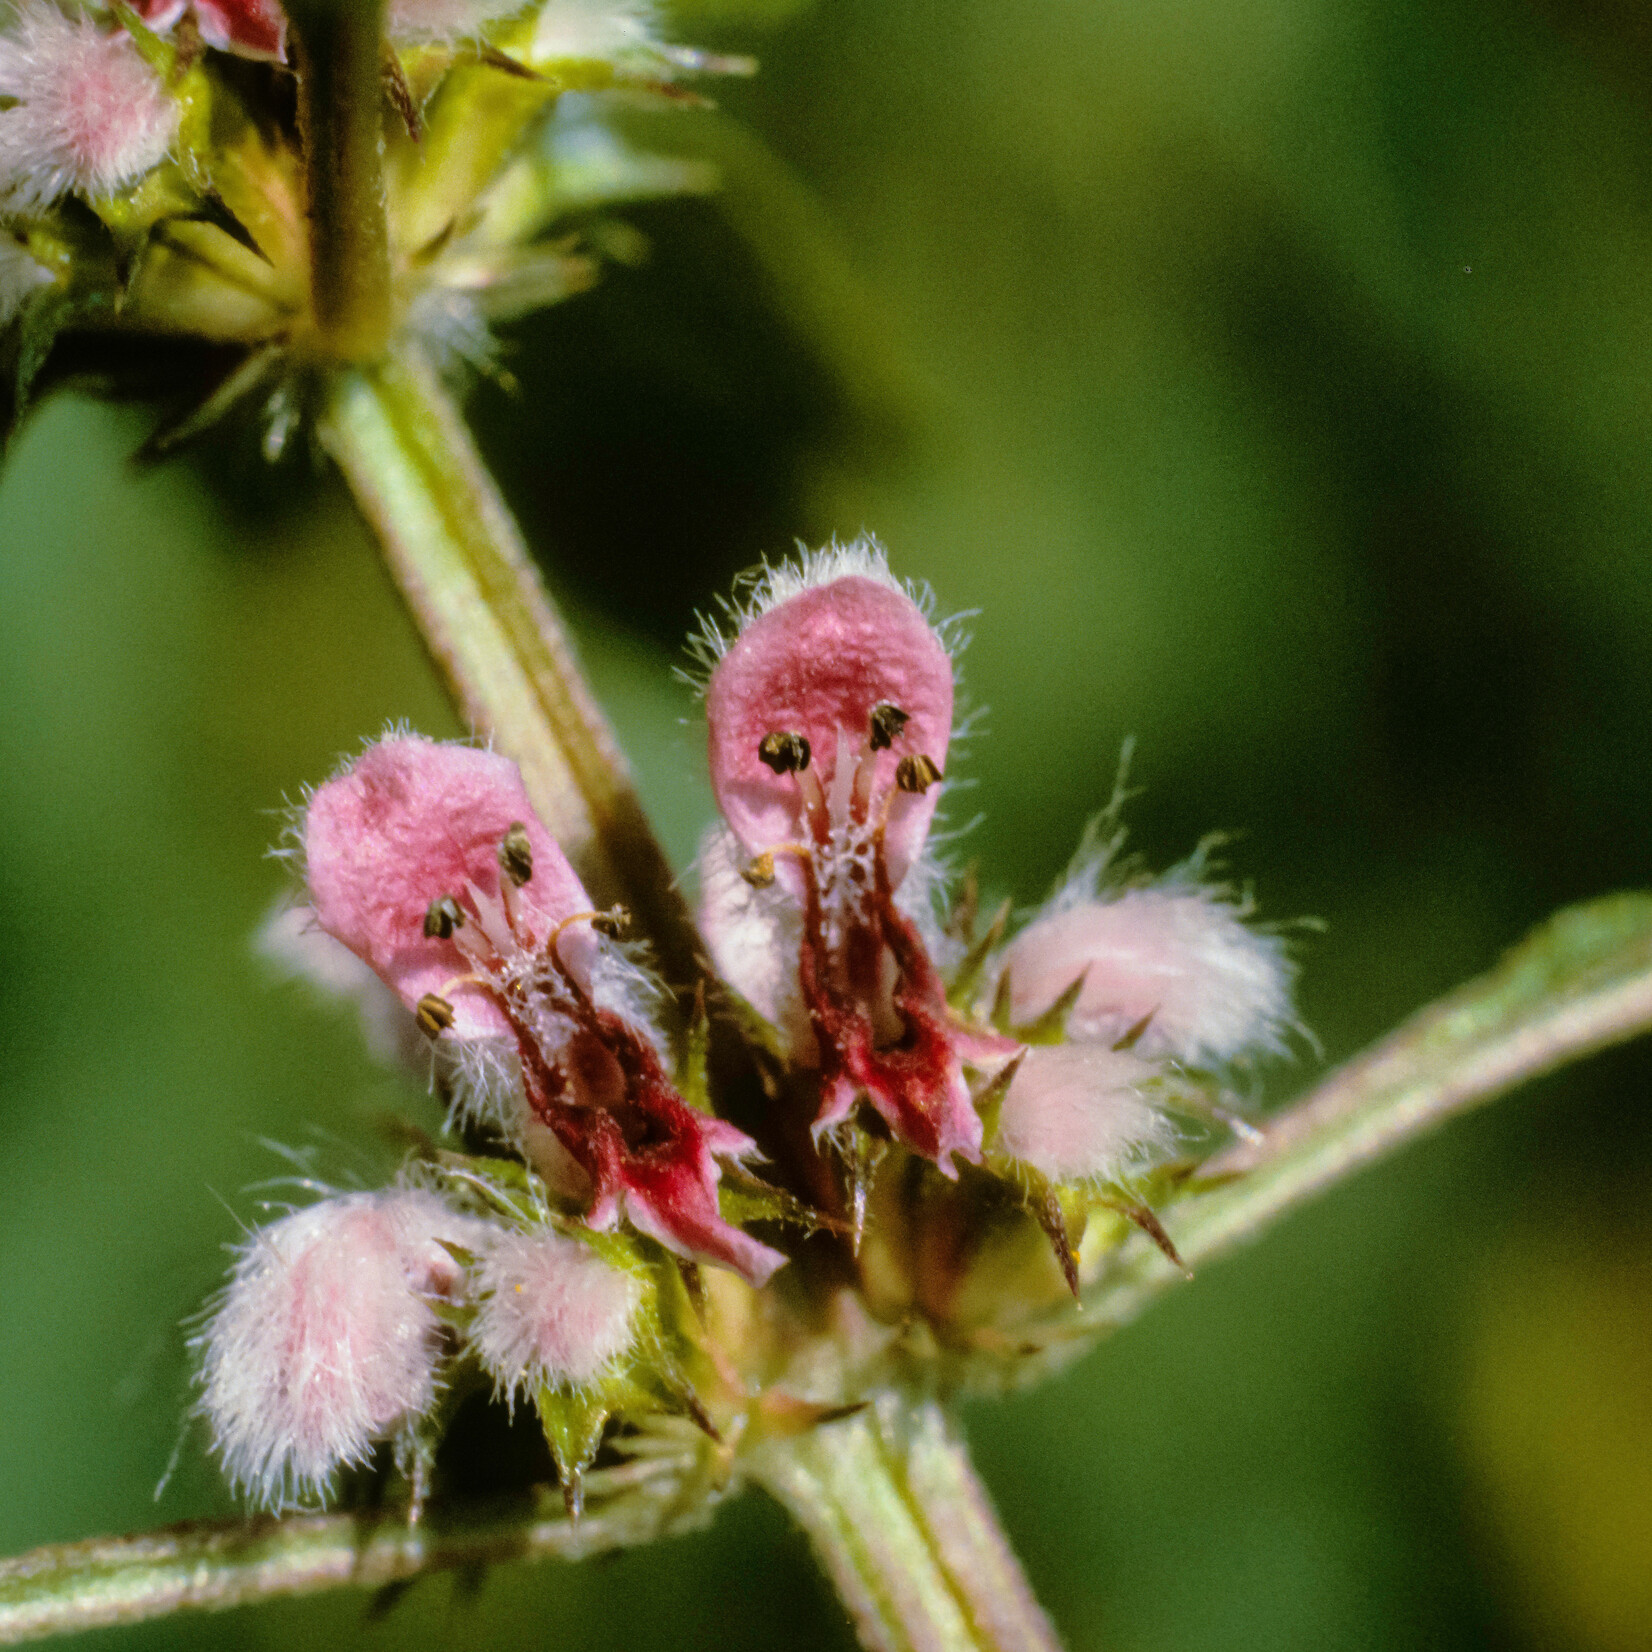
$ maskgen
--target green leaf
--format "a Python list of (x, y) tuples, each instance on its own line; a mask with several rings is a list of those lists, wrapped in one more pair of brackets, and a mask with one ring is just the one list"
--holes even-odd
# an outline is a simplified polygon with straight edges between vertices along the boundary
[(560, 1476), (570, 1518), (577, 1518), (583, 1507), (582, 1475), (594, 1459), (610, 1412), (606, 1399), (588, 1390), (565, 1392), (543, 1387), (535, 1394), (535, 1405)]
[(1011, 902), (1006, 899), (998, 908), (986, 930), (974, 943), (959, 966), (947, 993), (948, 1004), (956, 1010), (967, 1010), (971, 1005), (979, 988), (988, 958), (1003, 939), (1011, 910)]

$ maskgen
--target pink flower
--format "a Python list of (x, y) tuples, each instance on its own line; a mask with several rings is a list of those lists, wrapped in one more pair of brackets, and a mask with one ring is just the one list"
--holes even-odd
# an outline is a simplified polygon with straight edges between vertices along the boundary
[(1058, 1182), (1089, 1180), (1118, 1183), (1171, 1145), (1175, 1132), (1150, 1097), (1149, 1086), (1158, 1073), (1153, 1063), (1135, 1054), (1093, 1044), (1030, 1047), (1018, 1065), (1002, 1104), (996, 1148)]
[(0, 99), (16, 100), (0, 111), (0, 212), (37, 213), (71, 192), (95, 199), (106, 197), (136, 181), (164, 159), (177, 132), (180, 110), (127, 34), (106, 32), (88, 17), (72, 18), (43, 0), (24, 0), (11, 27), (0, 35)]
[(1012, 1024), (1026, 1025), (1046, 1013), (1075, 982), (1084, 981), (1065, 1024), (1068, 1038), (1111, 1045), (1145, 1022), (1132, 1047), (1140, 1054), (1201, 1066), (1223, 1065), (1249, 1051), (1278, 1051), (1291, 1024), (1290, 970), (1279, 936), (1247, 927), (1240, 910), (1207, 889), (1172, 886), (1131, 889), (1106, 900), (1085, 898), (1056, 903), (1017, 937), (1005, 954)]
[(193, 8), (202, 39), (210, 46), (251, 58), (284, 62), (286, 19), (278, 0), (134, 0), (134, 10), (157, 33), (170, 30)]
[(453, 1213), (433, 1192), (405, 1189), (334, 1197), (293, 1213), (254, 1233), (240, 1249), (230, 1282), (198, 1343), (203, 1355), (201, 1411), (210, 1424), (217, 1453), (233, 1483), (276, 1509), (324, 1490), (339, 1467), (366, 1462), (372, 1446), (428, 1411), (435, 1398), (440, 1328), (430, 1300), (456, 1294), (463, 1272), (441, 1240), (471, 1248), (485, 1242), (485, 1224)]
[(631, 1349), (635, 1338), (634, 1321), (643, 1296), (642, 1281), (597, 1257), (587, 1246), (546, 1228), (536, 1232), (501, 1232), (482, 1255), (474, 1281), (481, 1300), (470, 1334), (470, 1344), (500, 1390), (510, 1395), (521, 1389), (585, 1387), (605, 1374)]
[(733, 642), (710, 644), (716, 658), (706, 689), (711, 777), (719, 806), (746, 856), (745, 881), (776, 886), (751, 900), (709, 865), (703, 921), (715, 954), (736, 987), (767, 998), (783, 1021), (794, 1002), (805, 1016), (815, 1046), (794, 1051), (821, 1068), (822, 1101), (814, 1127), (817, 1136), (846, 1120), (864, 1094), (902, 1142), (953, 1174), (952, 1158), (979, 1159), (983, 1129), (962, 1070), (965, 1061), (999, 1061), (1016, 1047), (1008, 1041), (971, 1033), (954, 1018), (917, 922), (895, 899), (923, 847), (934, 814), (951, 734), (954, 682), (948, 651), (918, 603), (889, 573), (880, 549), (864, 542), (765, 573)]
[(595, 928), (588, 898), (562, 853), (534, 814), (515, 764), (493, 753), (411, 737), (390, 737), (376, 745), (312, 796), (302, 829), (306, 874), (317, 923), (373, 967), (415, 1013), (430, 1036), (479, 1050), (479, 1061), (519, 1092), (528, 1113), (549, 1130), (590, 1184), (589, 1225), (607, 1229), (623, 1218), (673, 1251), (725, 1264), (760, 1284), (786, 1259), (719, 1217), (717, 1158), (739, 1158), (756, 1151), (750, 1139), (731, 1126), (688, 1108), (671, 1084), (650, 1030), (640, 976)]

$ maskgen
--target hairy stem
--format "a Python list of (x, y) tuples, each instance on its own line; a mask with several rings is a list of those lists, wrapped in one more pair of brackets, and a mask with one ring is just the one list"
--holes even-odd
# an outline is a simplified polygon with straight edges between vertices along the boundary
[(793, 1514), (808, 1535), (869, 1652), (1057, 1652), (1060, 1642), (1031, 1591), (952, 1420), (932, 1401), (915, 1403), (888, 1394), (855, 1417), (759, 1448), (749, 1465), (752, 1476)]
[(518, 762), (536, 809), (598, 903), (623, 902), (654, 945), (659, 967), (675, 988), (690, 988), (705, 972), (698, 938), (663, 851), (652, 833), (611, 730), (583, 680), (564, 624), (546, 592), (508, 508), (475, 449), (463, 419), (428, 362), (416, 349), (407, 348), (381, 363), (340, 374), (322, 425), (322, 439), (346, 476), (464, 718), (475, 731)]
[[(141, 1535), (51, 1546), (0, 1563), (0, 1646), (89, 1629), (130, 1624), (186, 1611), (209, 1611), (340, 1588), (377, 1589), (432, 1573), (510, 1561), (549, 1558), (576, 1559), (649, 1540), (663, 1531), (658, 1502), (633, 1495), (570, 1524), (555, 1493), (557, 1512), (550, 1516), (523, 1502), (500, 1506), (438, 1510), (416, 1528), (401, 1515), (316, 1515), (222, 1523), (192, 1522)], [(594, 1475), (588, 1489), (597, 1496), (606, 1488)]]
[(312, 308), (322, 353), (345, 361), (371, 360), (384, 351), (391, 327), (391, 284), (382, 155), (381, 101), (384, 43), (384, 0), (290, 0), (287, 9), (293, 36), (310, 226)]

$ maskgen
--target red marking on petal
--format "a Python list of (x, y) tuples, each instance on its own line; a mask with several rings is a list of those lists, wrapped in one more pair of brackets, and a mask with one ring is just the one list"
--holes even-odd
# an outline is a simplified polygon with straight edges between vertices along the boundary
[[(750, 620), (712, 673), (707, 689), (710, 773), (719, 807), (751, 854), (800, 837), (799, 782), (789, 774), (777, 775), (758, 757), (761, 741), (776, 730), (800, 733), (810, 741), (813, 771), (828, 789), (838, 762), (840, 730), (858, 754), (874, 707), (888, 702), (909, 714), (909, 721), (890, 746), (876, 755), (874, 790), (880, 797), (891, 790), (901, 757), (922, 752), (944, 769), (953, 711), (952, 662), (916, 602), (881, 579), (856, 574), (801, 592)], [(892, 883), (897, 887), (926, 836), (939, 797), (934, 789), (922, 794), (900, 793), (893, 799), (886, 836)]]
[(679, 1255), (723, 1264), (759, 1286), (787, 1259), (720, 1218), (716, 1156), (741, 1157), (755, 1151), (755, 1144), (730, 1124), (695, 1112), (675, 1093), (650, 1043), (618, 1016), (586, 1006), (572, 1011), (586, 1020), (561, 1055), (523, 1040), (524, 1073), (530, 1105), (593, 1182), (594, 1198), (586, 1219), (594, 1227), (610, 1226), (623, 1211), (634, 1226)]
[[(895, 906), (881, 854), (877, 862), (877, 885), (865, 924), (849, 934), (845, 969), (836, 970), (827, 955), (814, 879), (809, 875), (800, 980), (821, 1056), (822, 1106), (814, 1127), (816, 1136), (847, 1118), (863, 1094), (902, 1143), (933, 1162), (947, 1175), (956, 1175), (955, 1156), (977, 1163), (981, 1156), (983, 1127), (962, 1072), (962, 1062), (991, 1041), (994, 1058), (1014, 1052), (1013, 1042), (998, 1050), (995, 1038), (969, 1033), (955, 1023), (946, 1003), (944, 986), (913, 923)], [(878, 1047), (875, 1029), (885, 948), (899, 973), (891, 1005), (904, 1030), (897, 1040)]]
[[(194, 0), (194, 8), (202, 39), (211, 46), (247, 57), (278, 61), (285, 60), (286, 17), (276, 0)], [(158, 32), (168, 30), (180, 20), (189, 7), (188, 0), (135, 0), (134, 8), (142, 19)]]

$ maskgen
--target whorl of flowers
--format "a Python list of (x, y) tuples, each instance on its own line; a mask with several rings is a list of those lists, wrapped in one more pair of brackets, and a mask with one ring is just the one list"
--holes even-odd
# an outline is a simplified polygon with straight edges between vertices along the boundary
[[(1283, 944), (1211, 877), (1205, 851), (1157, 883), (1113, 862), (1119, 835), (1088, 845), (1049, 902), (1008, 938), (1007, 908), (978, 934), (970, 902), (936, 915), (947, 879), (926, 848), (953, 748), (955, 627), (935, 625), (927, 596), (900, 583), (869, 539), (765, 570), (699, 643), (712, 787), (723, 818), (701, 856), (701, 926), (720, 980), (699, 983), (691, 1023), (620, 940), (621, 914), (598, 911), (534, 810), (517, 767), (501, 754), (392, 731), (313, 792), (295, 827), (305, 895), (265, 942), (359, 1000), (369, 970), (424, 1041), (459, 1147), (420, 1150), (401, 1190), (329, 1198), (250, 1239), (202, 1340), (204, 1410), (230, 1477), (267, 1502), (317, 1490), (384, 1440), (422, 1439), (439, 1424), (437, 1396), (473, 1384), (538, 1410), (573, 1509), (608, 1420), (671, 1410), (712, 1431), (710, 1393), (737, 1434), (749, 1422), (751, 1372), (783, 1370), (798, 1340), (837, 1323), (874, 1354), (919, 1324), (954, 1350), (1023, 1347), (998, 1327), (1080, 1280), (1089, 1223), (1138, 1224), (1174, 1256), (1150, 1202), (1174, 1195), (1173, 1153), (1231, 1117), (1226, 1082), (1251, 1059), (1280, 1052), (1293, 1025)], [(744, 1099), (751, 1136), (712, 1111), (724, 1097), (707, 1059), (714, 1017), (747, 1038), (760, 1083)], [(810, 1244), (778, 1296), (762, 1288)], [(838, 1351), (839, 1398), (857, 1399)], [(712, 1294), (697, 1264), (724, 1269)]]

